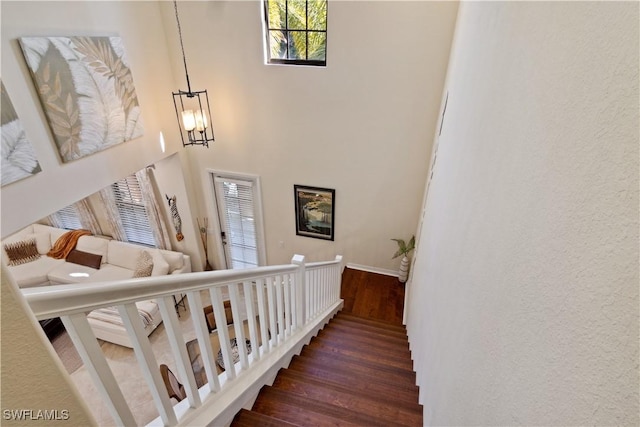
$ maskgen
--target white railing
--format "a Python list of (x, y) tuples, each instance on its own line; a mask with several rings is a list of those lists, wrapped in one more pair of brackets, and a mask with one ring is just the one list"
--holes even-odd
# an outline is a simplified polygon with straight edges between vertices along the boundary
[[(341, 307), (340, 290), (342, 257), (338, 255), (334, 261), (305, 264), (303, 256), (295, 255), (291, 264), (243, 270), (228, 270), (163, 276), (92, 284), (88, 286), (60, 285), (24, 289), (23, 294), (38, 320), (60, 317), (96, 387), (101, 394), (116, 424), (124, 426), (136, 425), (136, 421), (111, 370), (87, 319), (88, 312), (99, 308), (116, 306), (131, 341), (140, 368), (150, 390), (160, 417), (151, 424), (171, 426), (176, 425), (227, 425), (237, 411), (274, 377), (277, 370), (286, 365)], [(186, 399), (174, 405), (169, 397), (159, 370), (159, 365), (153, 352), (135, 303), (150, 299), (157, 301), (175, 361), (178, 376), (185, 387)], [(246, 321), (233, 323), (239, 361), (234, 364), (229, 335), (230, 328), (217, 327), (217, 340), (226, 370), (219, 374), (216, 368), (216, 358), (203, 311), (201, 291), (208, 293), (217, 325), (227, 325), (223, 303), (223, 288), (227, 289), (233, 318), (238, 320), (244, 311)], [(186, 294), (207, 382), (198, 387), (172, 297), (177, 294)], [(251, 343), (252, 352), (248, 353), (245, 339)]]

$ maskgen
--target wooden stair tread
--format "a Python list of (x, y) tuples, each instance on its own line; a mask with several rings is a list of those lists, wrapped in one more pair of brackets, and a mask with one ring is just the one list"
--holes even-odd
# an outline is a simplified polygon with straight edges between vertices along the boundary
[[(288, 367), (280, 369), (272, 385), (263, 387), (255, 401), (251, 411), (241, 410), (230, 425), (237, 427), (271, 426), (320, 426), (423, 426), (423, 407), (419, 403), (419, 394), (406, 329), (401, 323), (404, 289), (388, 277), (375, 277), (346, 269), (343, 275), (344, 311), (337, 313), (319, 333), (292, 358)], [(344, 287), (345, 275), (352, 278), (350, 286)]]
[(274, 417), (276, 413), (278, 418), (305, 426), (314, 425), (367, 426), (379, 426), (400, 425), (394, 422), (387, 422), (365, 414), (358, 413), (350, 409), (305, 397), (295, 393), (268, 386), (264, 386), (254, 404), (253, 410)]
[(414, 423), (416, 419), (422, 420), (422, 405), (416, 403), (390, 401), (387, 394), (375, 393), (368, 389), (356, 393), (353, 388), (340, 384), (323, 381), (293, 370), (282, 369), (273, 383), (273, 387), (290, 390), (302, 395), (318, 400), (325, 399), (330, 403), (338, 398), (347, 401), (351, 399), (358, 399), (361, 405), (358, 410), (358, 403), (347, 406), (353, 410), (364, 411), (369, 414), (374, 414), (378, 417), (385, 419), (391, 414), (392, 420), (396, 420), (402, 423)]
[(359, 323), (344, 322), (333, 319), (330, 323), (332, 329), (361, 337), (375, 339), (380, 339), (381, 336), (387, 341), (395, 344), (399, 346), (406, 346), (407, 350), (409, 348), (407, 335), (402, 335), (382, 329), (363, 328)]
[(355, 338), (360, 338), (370, 340), (381, 340), (393, 345), (402, 347), (406, 346), (408, 349), (408, 339), (406, 335), (402, 335), (392, 331), (388, 331), (384, 329), (376, 329), (361, 325), (357, 323), (343, 322), (339, 320), (333, 320), (329, 323), (332, 327), (322, 331), (338, 334), (344, 334), (353, 336)]
[(411, 360), (411, 354), (408, 348), (400, 347), (384, 340), (374, 340), (356, 336), (348, 335), (333, 330), (322, 334), (318, 334), (314, 341), (324, 343), (339, 348), (347, 348), (367, 353), (374, 352), (380, 357), (390, 357)]
[(288, 369), (296, 371), (323, 381), (347, 386), (355, 390), (376, 393), (386, 393), (390, 401), (399, 401), (411, 403), (417, 403), (419, 390), (417, 386), (398, 382), (391, 379), (386, 379), (382, 376), (368, 376), (364, 382), (361, 377), (356, 376), (352, 371), (335, 367), (319, 365), (312, 366), (299, 362), (295, 357)]
[(294, 427), (298, 425), (258, 412), (241, 409), (232, 421), (232, 425), (236, 427), (253, 427), (257, 426), (266, 427), (285, 427), (289, 426)]
[(296, 358), (303, 358), (311, 360), (319, 365), (330, 366), (338, 363), (346, 370), (355, 374), (366, 374), (371, 375), (372, 371), (376, 377), (394, 381), (405, 382), (415, 386), (415, 372), (369, 361), (325, 351), (320, 349), (313, 349), (305, 346), (300, 354)]
[(383, 329), (386, 329), (391, 331), (395, 331), (406, 334), (406, 329), (404, 325), (387, 322), (379, 320), (370, 319), (343, 312), (339, 312), (333, 319), (340, 319), (372, 326)]
[[(338, 348), (324, 342), (314, 339), (307, 345), (311, 348), (318, 348), (333, 352), (337, 354), (342, 354), (350, 356), (358, 357), (365, 360), (374, 361), (381, 360), (380, 356), (375, 352), (364, 352), (358, 349), (350, 348)], [(409, 370), (413, 370), (413, 361), (409, 358), (400, 358), (385, 356), (383, 359), (383, 363), (389, 366), (393, 366)]]
[(384, 328), (377, 327), (377, 326), (360, 322), (354, 321), (340, 317), (335, 317), (328, 323), (331, 324), (349, 326), (353, 328), (358, 328), (371, 333), (375, 333), (381, 335), (385, 335), (395, 337), (402, 339), (407, 339), (407, 335), (406, 330), (396, 330)]

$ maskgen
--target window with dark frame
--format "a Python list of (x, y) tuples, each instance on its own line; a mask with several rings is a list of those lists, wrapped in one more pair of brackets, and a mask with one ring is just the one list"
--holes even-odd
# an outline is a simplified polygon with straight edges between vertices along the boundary
[(327, 0), (263, 0), (265, 20), (267, 55), (267, 64), (280, 64), (326, 66), (327, 26)]

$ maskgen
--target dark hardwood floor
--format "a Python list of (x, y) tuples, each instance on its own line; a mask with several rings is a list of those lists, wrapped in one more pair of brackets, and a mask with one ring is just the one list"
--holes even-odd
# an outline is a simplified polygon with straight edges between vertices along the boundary
[(272, 385), (263, 387), (251, 410), (240, 410), (231, 426), (239, 427), (270, 426), (322, 426), (329, 425), (352, 426), (423, 426), (423, 408), (418, 402), (418, 391), (405, 328), (401, 323), (404, 298), (404, 285), (399, 283), (397, 278), (345, 268), (342, 279), (342, 297), (345, 301), (345, 307), (292, 360), (287, 369), (281, 369)]
[(352, 314), (359, 317), (378, 320), (399, 325), (402, 323), (405, 289), (404, 284), (400, 283), (396, 277), (345, 268), (342, 277), (341, 297), (344, 301), (343, 312)]

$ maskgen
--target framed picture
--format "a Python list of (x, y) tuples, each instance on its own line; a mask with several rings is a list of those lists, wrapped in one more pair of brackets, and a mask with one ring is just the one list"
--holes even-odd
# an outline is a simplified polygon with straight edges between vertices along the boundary
[(118, 37), (73, 37), (20, 37), (20, 44), (39, 96), (54, 139), (63, 162), (69, 162), (103, 150), (115, 145), (143, 136), (143, 127), (139, 104), (122, 39)]
[(19, 119), (3, 83), (0, 81), (0, 133), (2, 137), (1, 152), (1, 166), (0, 170), (1, 174), (0, 185), (5, 185), (36, 174), (41, 171), (34, 147), (30, 141), (26, 137), (24, 129)]
[(295, 214), (296, 218), (296, 235), (334, 241), (335, 190), (331, 189), (322, 188), (299, 185), (294, 185)]

